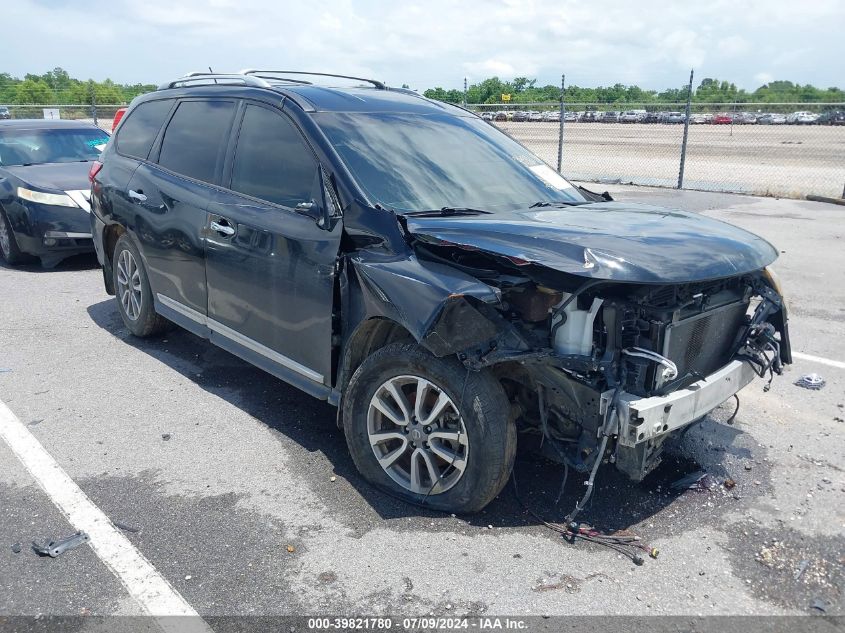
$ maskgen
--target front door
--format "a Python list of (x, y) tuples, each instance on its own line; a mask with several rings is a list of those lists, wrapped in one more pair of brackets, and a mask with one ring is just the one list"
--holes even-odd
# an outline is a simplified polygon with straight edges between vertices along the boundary
[(299, 204), (312, 202), (319, 163), (294, 123), (283, 113), (269, 107), (249, 104), (244, 108), (231, 168), (229, 191), (216, 191), (207, 208), (207, 243), (208, 324), (213, 341), (312, 393), (325, 393), (323, 386), (331, 384), (331, 343), (335, 272), (342, 225), (320, 226), (315, 219), (294, 210)]

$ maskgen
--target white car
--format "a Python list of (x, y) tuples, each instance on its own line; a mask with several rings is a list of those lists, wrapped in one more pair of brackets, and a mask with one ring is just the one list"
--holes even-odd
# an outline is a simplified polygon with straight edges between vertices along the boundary
[(818, 118), (818, 115), (814, 113), (806, 111), (798, 111), (787, 116), (786, 122), (790, 124), (814, 124)]

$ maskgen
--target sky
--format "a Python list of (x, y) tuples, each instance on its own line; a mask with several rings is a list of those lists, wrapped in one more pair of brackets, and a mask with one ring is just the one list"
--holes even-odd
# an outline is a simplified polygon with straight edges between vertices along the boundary
[(431, 87), (461, 88), (465, 76), (470, 83), (495, 75), (507, 80), (519, 75), (538, 79), (540, 84), (558, 84), (564, 72), (570, 85), (593, 86), (623, 83), (656, 90), (685, 85), (692, 67), (698, 84), (703, 77), (723, 78), (749, 90), (777, 78), (824, 87), (845, 85), (845, 38), (840, 33), (845, 20), (845, 0), (596, 0), (588, 1), (550, 0), (418, 1), (278, 0), (2, 0), (3, 36), (0, 40), (0, 71), (21, 77), (28, 72), (41, 74), (59, 65), (79, 79), (112, 79), (120, 83), (160, 83), (193, 70), (235, 71), (246, 68), (322, 71), (365, 76), (421, 90)]

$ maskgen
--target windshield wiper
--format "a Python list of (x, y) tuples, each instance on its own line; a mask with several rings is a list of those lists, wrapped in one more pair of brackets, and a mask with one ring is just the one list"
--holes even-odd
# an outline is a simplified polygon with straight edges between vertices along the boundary
[(445, 206), (439, 209), (415, 211), (404, 213), (407, 216), (419, 217), (442, 216), (473, 215), (491, 214), (491, 211), (484, 210), (466, 207), (451, 207)]
[(530, 205), (529, 208), (550, 207), (558, 207), (577, 206), (590, 203), (587, 201), (539, 201)]

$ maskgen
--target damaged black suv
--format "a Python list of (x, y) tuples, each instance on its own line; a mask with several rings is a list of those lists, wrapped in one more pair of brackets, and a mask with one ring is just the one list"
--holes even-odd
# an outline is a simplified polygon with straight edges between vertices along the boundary
[(410, 501), (453, 512), (479, 511), (497, 495), (509, 477), (518, 440), (592, 478), (600, 464), (609, 462), (637, 481), (658, 464), (665, 439), (700, 419), (758, 376), (770, 377), (791, 361), (785, 304), (770, 266), (778, 254), (765, 240), (730, 225), (691, 213), (611, 200), (572, 185), (511, 138), (467, 111), (369, 80), (324, 75), (317, 79), (343, 87), (316, 86), (300, 72), (245, 71), (229, 75), (188, 75), (134, 101), (92, 172), (92, 233), (106, 284), (129, 331), (140, 337), (155, 335), (173, 322), (311, 394), (335, 404), (355, 464), (368, 481)]

